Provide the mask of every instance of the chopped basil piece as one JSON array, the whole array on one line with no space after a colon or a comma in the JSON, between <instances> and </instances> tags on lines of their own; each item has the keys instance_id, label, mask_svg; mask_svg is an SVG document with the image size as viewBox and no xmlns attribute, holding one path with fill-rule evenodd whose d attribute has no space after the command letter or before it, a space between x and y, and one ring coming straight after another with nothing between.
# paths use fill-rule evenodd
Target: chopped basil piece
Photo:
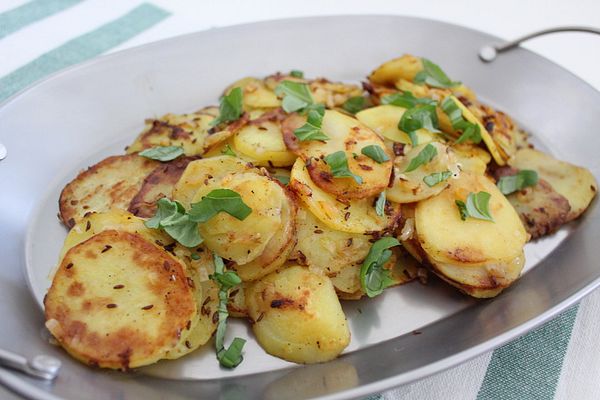
<instances>
[{"instance_id":1,"label":"chopped basil piece","mask_svg":"<svg viewBox=\"0 0 600 400\"><path fill-rule=\"evenodd\" d=\"M384 237L375 242L370 249L368 254L361 267L360 274L360 278L362 290L370 297L374 297L382 293L384 289L390 286L393 282L390 271L384 268L385 263L389 260L392 254L390 248L401 244L396 238L390 237Z\"/></svg>"},{"instance_id":2,"label":"chopped basil piece","mask_svg":"<svg viewBox=\"0 0 600 400\"><path fill-rule=\"evenodd\" d=\"M300 78L300 79L304 78L304 74L303 71L299 70L291 70L290 75L291 76L296 78Z\"/></svg>"},{"instance_id":3,"label":"chopped basil piece","mask_svg":"<svg viewBox=\"0 0 600 400\"><path fill-rule=\"evenodd\" d=\"M331 172L334 177L351 177L355 180L357 184L362 184L362 178L359 176L354 174L349 170L348 163L346 155L344 151L339 151L328 155L324 158L325 162L330 166Z\"/></svg>"},{"instance_id":4,"label":"chopped basil piece","mask_svg":"<svg viewBox=\"0 0 600 400\"><path fill-rule=\"evenodd\" d=\"M448 96L441 104L442 109L450 119L453 129L462 132L461 136L456 141L456 143L462 143L468 140L476 144L480 143L482 139L479 125L467 121L463 118L461 110L451 96Z\"/></svg>"},{"instance_id":5,"label":"chopped basil piece","mask_svg":"<svg viewBox=\"0 0 600 400\"><path fill-rule=\"evenodd\" d=\"M229 144L228 143L222 151L221 149L221 152L222 154L232 156L237 157L236 153L232 150Z\"/></svg>"},{"instance_id":6,"label":"chopped basil piece","mask_svg":"<svg viewBox=\"0 0 600 400\"><path fill-rule=\"evenodd\" d=\"M436 172L424 177L423 180L429 187L432 187L448 179L452 176L452 172L448 171L445 171L441 172Z\"/></svg>"},{"instance_id":7,"label":"chopped basil piece","mask_svg":"<svg viewBox=\"0 0 600 400\"><path fill-rule=\"evenodd\" d=\"M489 193L481 191L477 193L469 193L465 202L457 200L455 202L459 209L462 220L466 220L467 217L494 222L494 220L489 210L489 203L491 196Z\"/></svg>"},{"instance_id":8,"label":"chopped basil piece","mask_svg":"<svg viewBox=\"0 0 600 400\"><path fill-rule=\"evenodd\" d=\"M410 162L407 168L404 172L410 172L416 169L422 165L429 163L437 154L436 148L431 144L427 144Z\"/></svg>"},{"instance_id":9,"label":"chopped basil piece","mask_svg":"<svg viewBox=\"0 0 600 400\"><path fill-rule=\"evenodd\" d=\"M350 98L344 102L342 106L344 110L352 114L355 114L367 107L369 103L365 97L361 96L356 96Z\"/></svg>"},{"instance_id":10,"label":"chopped basil piece","mask_svg":"<svg viewBox=\"0 0 600 400\"><path fill-rule=\"evenodd\" d=\"M294 130L294 134L300 141L317 140L325 141L330 139L329 137L323 133L321 129L323 116L324 117L325 110L324 105L321 104L317 105L311 105L307 107L307 122L301 127Z\"/></svg>"},{"instance_id":11,"label":"chopped basil piece","mask_svg":"<svg viewBox=\"0 0 600 400\"><path fill-rule=\"evenodd\" d=\"M389 157L381 147L377 145L369 145L363 148L362 147L361 153L372 159L378 163L382 163L389 160L390 158Z\"/></svg>"},{"instance_id":12,"label":"chopped basil piece","mask_svg":"<svg viewBox=\"0 0 600 400\"><path fill-rule=\"evenodd\" d=\"M289 176L281 175L274 175L273 177L283 184L284 185L288 185L290 181L290 177Z\"/></svg>"},{"instance_id":13,"label":"chopped basil piece","mask_svg":"<svg viewBox=\"0 0 600 400\"><path fill-rule=\"evenodd\" d=\"M190 220L199 223L205 222L220 212L225 212L239 220L244 220L253 210L245 204L238 193L229 189L215 189L203 197L201 201L192 204L189 213Z\"/></svg>"},{"instance_id":14,"label":"chopped basil piece","mask_svg":"<svg viewBox=\"0 0 600 400\"><path fill-rule=\"evenodd\" d=\"M376 201L375 205L375 209L376 213L379 217L384 215L386 200L386 194L384 190L383 192L381 192Z\"/></svg>"},{"instance_id":15,"label":"chopped basil piece","mask_svg":"<svg viewBox=\"0 0 600 400\"><path fill-rule=\"evenodd\" d=\"M225 272L225 267L222 259L218 255L214 254L213 259L214 259L215 273L209 277L219 284L220 289L219 292L218 323L215 337L216 355L221 365L227 368L234 368L243 361L242 351L246 340L239 338L235 338L229 348L225 348L224 343L228 312L227 305L229 297L229 290L242 282L236 272L230 271Z\"/></svg>"},{"instance_id":16,"label":"chopped basil piece","mask_svg":"<svg viewBox=\"0 0 600 400\"><path fill-rule=\"evenodd\" d=\"M243 90L239 87L235 87L237 88L232 89L229 94L223 96L220 101L219 114L217 118L210 123L211 126L215 126L221 123L230 122L234 121L240 118L243 113Z\"/></svg>"},{"instance_id":17,"label":"chopped basil piece","mask_svg":"<svg viewBox=\"0 0 600 400\"><path fill-rule=\"evenodd\" d=\"M428 105L437 105L437 101L430 98L418 98L414 96L412 92L408 91L404 91L403 93L395 93L383 96L380 102L384 105L388 105L387 104L401 107L409 109L421 104Z\"/></svg>"},{"instance_id":18,"label":"chopped basil piece","mask_svg":"<svg viewBox=\"0 0 600 400\"><path fill-rule=\"evenodd\" d=\"M176 201L172 201L166 198L161 198L157 203L157 212L153 217L145 222L145 226L152 229L162 229L171 237L181 244L187 247L194 247L200 244L203 240L198 231L197 223L191 220L182 204Z\"/></svg>"},{"instance_id":19,"label":"chopped basil piece","mask_svg":"<svg viewBox=\"0 0 600 400\"><path fill-rule=\"evenodd\" d=\"M432 105L420 105L406 110L399 121L398 128L409 135L412 145L414 146L418 145L416 131L420 129L426 129L434 133L439 133L436 106Z\"/></svg>"},{"instance_id":20,"label":"chopped basil piece","mask_svg":"<svg viewBox=\"0 0 600 400\"><path fill-rule=\"evenodd\" d=\"M449 88L454 87L460 85L460 82L452 81L444 72L440 67L431 61L425 58L422 58L423 70L418 73L417 74L414 79L414 82L418 84L422 84L424 83L432 87L443 88Z\"/></svg>"},{"instance_id":21,"label":"chopped basil piece","mask_svg":"<svg viewBox=\"0 0 600 400\"><path fill-rule=\"evenodd\" d=\"M303 83L283 80L275 89L276 96L283 96L282 107L287 113L295 112L303 109L314 103L310 90L307 84Z\"/></svg>"},{"instance_id":22,"label":"chopped basil piece","mask_svg":"<svg viewBox=\"0 0 600 400\"><path fill-rule=\"evenodd\" d=\"M192 253L191 255L191 259L194 260L198 260L202 257L197 253Z\"/></svg>"},{"instance_id":23,"label":"chopped basil piece","mask_svg":"<svg viewBox=\"0 0 600 400\"><path fill-rule=\"evenodd\" d=\"M516 175L508 176L504 176L499 179L497 186L504 195L508 195L515 192L519 191L527 187L536 185L539 179L537 171L529 170L520 170Z\"/></svg>"},{"instance_id":24,"label":"chopped basil piece","mask_svg":"<svg viewBox=\"0 0 600 400\"><path fill-rule=\"evenodd\" d=\"M141 156L147 158L164 162L173 160L180 156L184 154L184 149L180 146L157 146L142 151L138 154Z\"/></svg>"}]
</instances>

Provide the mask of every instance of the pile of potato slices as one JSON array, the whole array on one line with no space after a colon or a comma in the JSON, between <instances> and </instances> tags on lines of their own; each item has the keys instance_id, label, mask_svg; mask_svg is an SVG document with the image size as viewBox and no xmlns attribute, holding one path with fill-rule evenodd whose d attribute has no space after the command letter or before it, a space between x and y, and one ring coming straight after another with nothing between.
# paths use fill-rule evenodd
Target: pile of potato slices
<instances>
[{"instance_id":1,"label":"pile of potato slices","mask_svg":"<svg viewBox=\"0 0 600 400\"><path fill-rule=\"evenodd\" d=\"M45 300L46 326L64 349L82 362L99 367L125 370L183 356L214 339L217 358L223 367L234 368L242 359L244 338L236 338L228 349L223 340L227 317L248 319L259 344L270 354L297 363L325 362L338 356L350 342L350 332L340 301L379 296L386 289L418 279L425 284L428 271L470 296L481 298L494 297L518 279L525 262L523 248L528 241L548 235L583 214L597 192L597 182L589 171L533 149L526 134L506 114L481 103L470 88L449 78L439 66L427 59L406 55L380 65L361 86L306 78L300 70L261 78L244 78L226 87L219 104L188 114L169 114L150 121L123 155L110 156L82 172L64 188L59 199L60 219L69 230L53 280Z\"/></svg>"}]
</instances>

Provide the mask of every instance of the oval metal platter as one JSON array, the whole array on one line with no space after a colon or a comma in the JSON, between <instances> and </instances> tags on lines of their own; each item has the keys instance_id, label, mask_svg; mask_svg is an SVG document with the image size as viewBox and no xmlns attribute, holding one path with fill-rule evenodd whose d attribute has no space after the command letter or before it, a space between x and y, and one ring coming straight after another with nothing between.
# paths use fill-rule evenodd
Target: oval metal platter
<instances>
[{"instance_id":1,"label":"oval metal platter","mask_svg":"<svg viewBox=\"0 0 600 400\"><path fill-rule=\"evenodd\" d=\"M210 345L189 356L126 374L92 369L70 359L62 350L50 345L44 329L41 303L66 232L56 219L58 195L63 185L75 176L76 172L110 154L120 153L142 128L144 119L170 112L183 113L216 103L223 87L243 76L264 76L275 71L304 70L307 76L324 76L331 79L358 82L380 63L407 52L439 62L450 75L469 84L484 101L507 112L534 135L536 144L558 157L585 166L600 177L600 137L596 131L600 123L600 94L580 79L542 57L520 48L503 55L489 65L478 60L478 49L498 39L470 29L422 19L386 16L342 16L280 20L206 31L150 44L99 58L59 73L5 102L0 108L0 140L8 148L8 157L0 163L1 194L0 199L0 316L3 322L0 346L26 355L48 353L65 361L60 376L51 384L43 384L0 369L0 382L31 398L80 398L83 392L87 399L124 398L258 398L275 399L360 397L425 377L488 351L532 329L582 298L600 283L599 210L595 202L580 221L566 227L553 236L526 246L527 266L523 278L495 299L476 302L433 280L426 286L414 283L389 290L379 298L344 305L352 330L352 344L338 360L324 364L299 367L267 355L255 342L247 324L240 320L232 323L232 335L249 337L244 363L234 371L220 369Z\"/></svg>"}]
</instances>

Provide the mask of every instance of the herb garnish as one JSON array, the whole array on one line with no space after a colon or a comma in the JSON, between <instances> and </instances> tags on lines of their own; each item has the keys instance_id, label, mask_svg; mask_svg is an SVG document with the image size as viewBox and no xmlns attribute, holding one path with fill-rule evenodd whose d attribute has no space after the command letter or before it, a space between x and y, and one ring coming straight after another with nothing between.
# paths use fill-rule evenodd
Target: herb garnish
<instances>
[{"instance_id":1,"label":"herb garnish","mask_svg":"<svg viewBox=\"0 0 600 400\"><path fill-rule=\"evenodd\" d=\"M405 111L400 120L398 126L398 128L408 134L413 146L418 146L418 141L416 131L423 128L435 133L439 133L436 106L431 104L425 105L418 105Z\"/></svg>"},{"instance_id":2,"label":"herb garnish","mask_svg":"<svg viewBox=\"0 0 600 400\"><path fill-rule=\"evenodd\" d=\"M147 158L164 162L173 160L180 156L184 154L184 149L180 146L157 146L142 151L138 154L141 156Z\"/></svg>"},{"instance_id":3,"label":"herb garnish","mask_svg":"<svg viewBox=\"0 0 600 400\"><path fill-rule=\"evenodd\" d=\"M220 285L219 293L218 322L215 338L216 354L217 358L222 366L228 368L234 368L240 364L243 360L242 351L246 341L238 337L234 338L229 348L225 348L224 343L228 312L227 307L230 289L241 283L240 277L234 271L225 271L225 267L222 258L215 254L213 257L214 261L215 273L209 277Z\"/></svg>"},{"instance_id":4,"label":"herb garnish","mask_svg":"<svg viewBox=\"0 0 600 400\"><path fill-rule=\"evenodd\" d=\"M221 150L221 154L227 155L235 157L237 157L236 153L233 151L229 144L227 144L224 149Z\"/></svg>"},{"instance_id":5,"label":"herb garnish","mask_svg":"<svg viewBox=\"0 0 600 400\"><path fill-rule=\"evenodd\" d=\"M330 138L321 131L322 121L325 111L323 105L312 105L308 107L307 118L307 122L302 126L294 131L295 136L301 141L316 140L326 141Z\"/></svg>"},{"instance_id":6,"label":"herb garnish","mask_svg":"<svg viewBox=\"0 0 600 400\"><path fill-rule=\"evenodd\" d=\"M450 119L453 129L462 132L461 136L456 141L456 143L462 143L468 140L476 144L480 143L482 139L480 128L478 124L466 121L462 116L462 112L451 95L440 104L442 109Z\"/></svg>"},{"instance_id":7,"label":"herb garnish","mask_svg":"<svg viewBox=\"0 0 600 400\"><path fill-rule=\"evenodd\" d=\"M203 197L201 201L192 204L189 213L190 220L199 223L204 223L220 212L225 212L239 220L244 220L253 210L245 204L238 193L229 189L215 189Z\"/></svg>"},{"instance_id":8,"label":"herb garnish","mask_svg":"<svg viewBox=\"0 0 600 400\"><path fill-rule=\"evenodd\" d=\"M494 222L489 209L489 203L491 196L489 193L481 191L477 193L469 193L466 200L466 203L460 200L454 201L459 209L460 215L462 220L466 220L467 217Z\"/></svg>"},{"instance_id":9,"label":"herb garnish","mask_svg":"<svg viewBox=\"0 0 600 400\"><path fill-rule=\"evenodd\" d=\"M504 195L508 195L515 192L519 191L527 187L536 185L539 179L537 171L529 170L521 170L515 175L509 176L505 176L501 177L497 183L497 186Z\"/></svg>"},{"instance_id":10,"label":"herb garnish","mask_svg":"<svg viewBox=\"0 0 600 400\"><path fill-rule=\"evenodd\" d=\"M352 114L355 114L367 107L369 103L365 97L361 96L354 96L345 101L342 107L344 110Z\"/></svg>"},{"instance_id":11,"label":"herb garnish","mask_svg":"<svg viewBox=\"0 0 600 400\"><path fill-rule=\"evenodd\" d=\"M424 83L432 87L443 88L449 88L454 87L460 85L460 82L451 80L439 66L426 58L422 58L423 70L418 73L417 74L414 79L414 82L418 84L422 84Z\"/></svg>"},{"instance_id":12,"label":"herb garnish","mask_svg":"<svg viewBox=\"0 0 600 400\"><path fill-rule=\"evenodd\" d=\"M378 197L375 204L375 210L377 215L379 216L383 216L385 211L386 199L386 192L382 191Z\"/></svg>"},{"instance_id":13,"label":"herb garnish","mask_svg":"<svg viewBox=\"0 0 600 400\"><path fill-rule=\"evenodd\" d=\"M436 172L424 177L423 180L429 187L432 187L448 179L452 176L452 172L448 171L445 171L441 172Z\"/></svg>"},{"instance_id":14,"label":"herb garnish","mask_svg":"<svg viewBox=\"0 0 600 400\"><path fill-rule=\"evenodd\" d=\"M389 248L400 245L400 243L396 238L390 237L384 237L375 242L372 246L367 256L362 265L360 273L360 278L362 290L366 293L368 297L374 297L382 293L384 289L393 284L390 270L384 268L385 263L390 259L392 252Z\"/></svg>"},{"instance_id":15,"label":"herb garnish","mask_svg":"<svg viewBox=\"0 0 600 400\"><path fill-rule=\"evenodd\" d=\"M278 181L284 185L288 185L290 181L290 177L285 175L275 175L272 177L278 180Z\"/></svg>"},{"instance_id":16,"label":"herb garnish","mask_svg":"<svg viewBox=\"0 0 600 400\"><path fill-rule=\"evenodd\" d=\"M438 103L436 101L430 98L416 98L411 91L405 91L401 93L395 93L386 95L382 97L381 102L384 105L388 105L386 104L402 107L408 109L412 108L418 105L435 105Z\"/></svg>"},{"instance_id":17,"label":"herb garnish","mask_svg":"<svg viewBox=\"0 0 600 400\"><path fill-rule=\"evenodd\" d=\"M331 172L334 177L351 177L355 180L357 184L362 184L362 178L359 176L354 174L349 170L348 163L346 155L344 151L338 151L336 152L325 156L324 161L330 166Z\"/></svg>"},{"instance_id":18,"label":"herb garnish","mask_svg":"<svg viewBox=\"0 0 600 400\"><path fill-rule=\"evenodd\" d=\"M437 150L430 142L411 160L407 168L404 172L410 172L416 169L422 165L429 163L437 154Z\"/></svg>"},{"instance_id":19,"label":"herb garnish","mask_svg":"<svg viewBox=\"0 0 600 400\"><path fill-rule=\"evenodd\" d=\"M387 161L390 159L383 149L378 145L369 145L361 148L361 153L372 159L378 163L382 163Z\"/></svg>"},{"instance_id":20,"label":"herb garnish","mask_svg":"<svg viewBox=\"0 0 600 400\"><path fill-rule=\"evenodd\" d=\"M212 126L216 126L222 123L235 121L240 118L243 113L243 92L240 87L236 87L229 92L229 94L222 96L220 100L219 113L218 117L209 124Z\"/></svg>"},{"instance_id":21,"label":"herb garnish","mask_svg":"<svg viewBox=\"0 0 600 400\"><path fill-rule=\"evenodd\" d=\"M320 140L324 141L330 138L321 131L322 122L325 112L325 107L321 104L315 104L307 84L290 81L283 81L276 87L275 92L277 96L283 96L282 107L287 113L296 112L307 113L307 123L294 131L295 136L301 141L316 140Z\"/></svg>"},{"instance_id":22,"label":"herb garnish","mask_svg":"<svg viewBox=\"0 0 600 400\"><path fill-rule=\"evenodd\" d=\"M291 70L290 72L290 76L301 79L304 78L304 74L303 71L299 70Z\"/></svg>"}]
</instances>

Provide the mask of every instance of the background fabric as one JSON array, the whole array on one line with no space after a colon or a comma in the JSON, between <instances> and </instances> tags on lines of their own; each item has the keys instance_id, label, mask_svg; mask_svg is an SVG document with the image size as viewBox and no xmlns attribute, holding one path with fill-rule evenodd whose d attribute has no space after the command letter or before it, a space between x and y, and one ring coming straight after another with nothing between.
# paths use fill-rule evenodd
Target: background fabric
<instances>
[{"instance_id":1,"label":"background fabric","mask_svg":"<svg viewBox=\"0 0 600 400\"><path fill-rule=\"evenodd\" d=\"M134 0L109 1L93 0L0 0L0 102L50 74L98 55L185 33L244 22L296 16L350 13L357 14L397 14L412 15L458 23L509 39L534 30L551 26L575 24L600 27L600 3L593 1L566 2L550 1L526 3L514 0L490 3L460 0L452 2L434 1L417 3L406 1L330 1L325 4L317 1L291 2L262 0L249 2L239 1L204 2L156 0L145 2ZM371 397L378 399L600 399L600 342L597 338L600 325L600 292L597 291L561 315L532 332L498 349L435 376ZM600 89L600 38L581 34L569 34L539 39L526 45L569 69ZM0 398L13 397L0 388Z\"/></svg>"}]
</instances>

